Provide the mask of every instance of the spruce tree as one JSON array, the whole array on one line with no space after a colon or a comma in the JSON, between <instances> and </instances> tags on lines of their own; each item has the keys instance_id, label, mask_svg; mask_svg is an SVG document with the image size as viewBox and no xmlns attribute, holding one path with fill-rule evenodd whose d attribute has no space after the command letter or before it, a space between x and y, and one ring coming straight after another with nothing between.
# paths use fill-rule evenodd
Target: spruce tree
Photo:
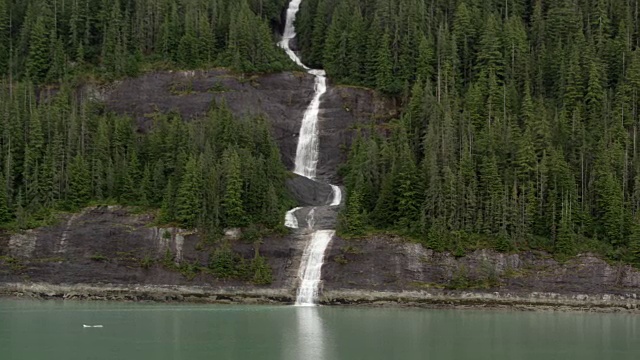
<instances>
[{"instance_id":1,"label":"spruce tree","mask_svg":"<svg viewBox=\"0 0 640 360\"><path fill-rule=\"evenodd\" d=\"M72 209L78 209L86 205L90 198L91 192L91 184L90 175L85 161L83 155L76 155L73 159L69 167L69 191L67 195L67 204Z\"/></svg>"},{"instance_id":2,"label":"spruce tree","mask_svg":"<svg viewBox=\"0 0 640 360\"><path fill-rule=\"evenodd\" d=\"M349 196L347 202L346 211L342 218L341 225L341 229L344 233L355 236L363 235L366 223L366 215L362 207L362 197L358 190L354 190Z\"/></svg>"},{"instance_id":3,"label":"spruce tree","mask_svg":"<svg viewBox=\"0 0 640 360\"><path fill-rule=\"evenodd\" d=\"M12 217L7 197L6 186L6 182L4 176L0 171L0 224L4 224L11 221Z\"/></svg>"},{"instance_id":4,"label":"spruce tree","mask_svg":"<svg viewBox=\"0 0 640 360\"><path fill-rule=\"evenodd\" d=\"M185 172L178 190L175 202L176 212L176 218L182 226L189 228L193 228L197 226L202 209L202 185L201 172L195 158L191 157L188 161L185 167Z\"/></svg>"},{"instance_id":5,"label":"spruce tree","mask_svg":"<svg viewBox=\"0 0 640 360\"><path fill-rule=\"evenodd\" d=\"M246 215L243 207L242 196L242 189L243 187L240 170L240 159L235 149L230 149L225 152L223 159L223 166L225 174L224 183L223 207L225 223L229 227L243 227L246 223Z\"/></svg>"},{"instance_id":6,"label":"spruce tree","mask_svg":"<svg viewBox=\"0 0 640 360\"><path fill-rule=\"evenodd\" d=\"M11 52L10 44L11 40L10 36L9 27L10 22L9 19L9 14L6 1L0 1L0 74L5 74L9 71L10 50Z\"/></svg>"},{"instance_id":7,"label":"spruce tree","mask_svg":"<svg viewBox=\"0 0 640 360\"><path fill-rule=\"evenodd\" d=\"M385 33L380 41L378 45L378 50L376 58L376 88L385 93L392 94L396 93L398 90L394 76L393 68L394 68L391 49L390 37L388 33Z\"/></svg>"},{"instance_id":8,"label":"spruce tree","mask_svg":"<svg viewBox=\"0 0 640 360\"><path fill-rule=\"evenodd\" d=\"M39 16L36 21L30 35L29 42L29 49L28 56L26 61L27 73L30 79L37 83L44 81L49 71L51 54L50 49L50 39L44 16Z\"/></svg>"},{"instance_id":9,"label":"spruce tree","mask_svg":"<svg viewBox=\"0 0 640 360\"><path fill-rule=\"evenodd\" d=\"M636 265L640 265L640 218L637 214L636 217L631 228L631 233L629 237L629 248L630 260L636 264Z\"/></svg>"}]
</instances>

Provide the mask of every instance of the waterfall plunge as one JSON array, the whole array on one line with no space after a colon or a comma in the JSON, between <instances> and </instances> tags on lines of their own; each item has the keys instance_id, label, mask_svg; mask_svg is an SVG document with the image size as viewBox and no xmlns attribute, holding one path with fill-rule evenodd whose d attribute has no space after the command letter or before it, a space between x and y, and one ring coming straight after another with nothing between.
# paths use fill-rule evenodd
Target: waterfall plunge
<instances>
[{"instance_id":1,"label":"waterfall plunge","mask_svg":"<svg viewBox=\"0 0 640 360\"><path fill-rule=\"evenodd\" d=\"M323 70L311 69L305 65L290 47L290 41L296 37L294 22L302 0L292 0L289 4L283 37L279 44L293 61L315 77L315 94L305 113L303 118L297 147L294 173L315 180L318 158L318 131L317 126L321 97L327 92L326 79L326 74ZM296 301L296 306L305 306L314 305L319 291L321 280L321 271L324 260L325 251L335 232L334 230L318 230L311 233L311 240L305 249L302 258L299 273L301 281ZM292 228L299 228L295 212L301 208L296 208L287 212L285 218L285 226ZM333 192L332 199L329 206L339 206L342 201L342 193L339 187L331 185ZM314 215L316 209L311 209L307 218L307 224L312 231L315 223Z\"/></svg>"},{"instance_id":2,"label":"waterfall plunge","mask_svg":"<svg viewBox=\"0 0 640 360\"><path fill-rule=\"evenodd\" d=\"M302 280L301 284L298 290L296 301L296 306L307 306L314 305L318 294L321 281L321 270L324 260L325 251L328 245L335 233L333 230L319 230L312 233L310 242L304 251L299 272L299 276Z\"/></svg>"}]
</instances>

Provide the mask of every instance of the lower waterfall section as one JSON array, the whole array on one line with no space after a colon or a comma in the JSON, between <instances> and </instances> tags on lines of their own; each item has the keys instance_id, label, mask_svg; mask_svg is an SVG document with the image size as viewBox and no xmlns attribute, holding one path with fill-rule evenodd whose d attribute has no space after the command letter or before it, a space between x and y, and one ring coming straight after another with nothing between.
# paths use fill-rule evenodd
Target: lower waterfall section
<instances>
[{"instance_id":1,"label":"lower waterfall section","mask_svg":"<svg viewBox=\"0 0 640 360\"><path fill-rule=\"evenodd\" d=\"M324 262L325 251L335 233L335 230L319 230L312 233L310 242L304 252L302 258L299 273L301 279L301 283L298 291L295 306L310 306L314 305L319 291L321 280L321 269Z\"/></svg>"}]
</instances>

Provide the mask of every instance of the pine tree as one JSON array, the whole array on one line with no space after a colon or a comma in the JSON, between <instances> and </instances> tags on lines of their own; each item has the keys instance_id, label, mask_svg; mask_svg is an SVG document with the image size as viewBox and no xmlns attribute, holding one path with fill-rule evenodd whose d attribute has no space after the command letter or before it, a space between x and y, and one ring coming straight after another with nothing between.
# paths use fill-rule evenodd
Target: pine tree
<instances>
[{"instance_id":1,"label":"pine tree","mask_svg":"<svg viewBox=\"0 0 640 360\"><path fill-rule=\"evenodd\" d=\"M629 246L630 260L636 264L640 264L640 218L637 214L631 229L631 233L629 237Z\"/></svg>"},{"instance_id":2,"label":"pine tree","mask_svg":"<svg viewBox=\"0 0 640 360\"><path fill-rule=\"evenodd\" d=\"M0 172L0 224L4 224L12 220L12 218L7 197L6 186L6 182L4 176Z\"/></svg>"},{"instance_id":3,"label":"pine tree","mask_svg":"<svg viewBox=\"0 0 640 360\"><path fill-rule=\"evenodd\" d=\"M5 74L8 72L9 68L10 53L11 49L10 44L11 39L10 38L9 25L10 23L9 18L9 14L6 1L0 1L0 74Z\"/></svg>"},{"instance_id":4,"label":"pine tree","mask_svg":"<svg viewBox=\"0 0 640 360\"><path fill-rule=\"evenodd\" d=\"M346 211L342 218L341 225L341 230L345 233L355 236L363 235L366 222L366 215L363 210L362 205L362 197L358 190L354 190L349 196L347 202Z\"/></svg>"},{"instance_id":5,"label":"pine tree","mask_svg":"<svg viewBox=\"0 0 640 360\"><path fill-rule=\"evenodd\" d=\"M51 42L53 45L50 51L51 55L51 63L46 78L47 82L60 82L64 78L66 71L66 67L65 52L63 44L61 39L56 36L55 31L52 31L51 36Z\"/></svg>"},{"instance_id":6,"label":"pine tree","mask_svg":"<svg viewBox=\"0 0 640 360\"><path fill-rule=\"evenodd\" d=\"M477 73L486 74L491 71L495 72L498 78L502 78L504 71L504 58L501 49L500 33L502 32L501 26L494 15L490 15L485 23L485 26L480 41L478 53Z\"/></svg>"},{"instance_id":7,"label":"pine tree","mask_svg":"<svg viewBox=\"0 0 640 360\"><path fill-rule=\"evenodd\" d=\"M393 69L394 68L391 50L391 42L389 34L385 33L380 41L376 58L376 88L385 93L389 94L393 94L397 93L398 89Z\"/></svg>"},{"instance_id":8,"label":"pine tree","mask_svg":"<svg viewBox=\"0 0 640 360\"><path fill-rule=\"evenodd\" d=\"M558 235L555 245L555 252L560 255L565 256L572 256L575 252L575 235L568 210L563 208L562 213Z\"/></svg>"},{"instance_id":9,"label":"pine tree","mask_svg":"<svg viewBox=\"0 0 640 360\"><path fill-rule=\"evenodd\" d=\"M50 66L50 52L48 31L46 27L46 22L43 16L39 16L36 21L33 29L31 32L29 40L29 51L26 63L27 71L28 76L35 82L43 82L48 74Z\"/></svg>"},{"instance_id":10,"label":"pine tree","mask_svg":"<svg viewBox=\"0 0 640 360\"><path fill-rule=\"evenodd\" d=\"M351 16L348 1L341 1L338 5L333 14L331 23L328 28L326 41L324 47L325 52L324 55L323 64L327 73L338 81L345 81L349 74L349 57L350 47L347 29L350 23ZM355 67L358 64L350 64Z\"/></svg>"},{"instance_id":11,"label":"pine tree","mask_svg":"<svg viewBox=\"0 0 640 360\"><path fill-rule=\"evenodd\" d=\"M151 171L148 163L144 168L142 178L139 189L140 199L139 204L144 207L151 206L154 198L153 190L153 185L151 177Z\"/></svg>"},{"instance_id":12,"label":"pine tree","mask_svg":"<svg viewBox=\"0 0 640 360\"><path fill-rule=\"evenodd\" d=\"M227 226L232 227L241 227L246 225L246 215L243 207L242 196L242 181L240 173L240 159L237 152L233 149L231 149L226 151L223 158L225 174L225 189L223 199L224 218Z\"/></svg>"},{"instance_id":13,"label":"pine tree","mask_svg":"<svg viewBox=\"0 0 640 360\"><path fill-rule=\"evenodd\" d=\"M162 199L162 203L159 214L159 221L163 223L170 223L174 221L176 217L175 200L175 193L174 180L170 178L165 188L164 195Z\"/></svg>"},{"instance_id":14,"label":"pine tree","mask_svg":"<svg viewBox=\"0 0 640 360\"><path fill-rule=\"evenodd\" d=\"M310 65L320 68L325 68L324 63L325 44L326 40L325 36L327 33L327 28L329 24L327 20L329 17L329 1L325 0L318 0L318 2L313 24L313 31L311 35L310 55L308 61Z\"/></svg>"},{"instance_id":15,"label":"pine tree","mask_svg":"<svg viewBox=\"0 0 640 360\"><path fill-rule=\"evenodd\" d=\"M182 226L189 228L196 227L201 216L202 206L202 189L201 172L195 158L191 157L188 161L185 167L185 173L180 184L175 202L176 212L176 218Z\"/></svg>"},{"instance_id":16,"label":"pine tree","mask_svg":"<svg viewBox=\"0 0 640 360\"><path fill-rule=\"evenodd\" d=\"M69 191L67 195L67 204L72 209L78 209L86 205L90 198L91 192L91 184L90 175L84 158L80 155L76 155L71 162L69 169Z\"/></svg>"}]
</instances>

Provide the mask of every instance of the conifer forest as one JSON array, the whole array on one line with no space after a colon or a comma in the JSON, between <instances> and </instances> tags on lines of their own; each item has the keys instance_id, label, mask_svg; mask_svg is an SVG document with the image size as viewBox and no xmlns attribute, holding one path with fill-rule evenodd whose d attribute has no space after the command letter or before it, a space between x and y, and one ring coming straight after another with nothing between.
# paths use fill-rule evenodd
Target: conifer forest
<instances>
[{"instance_id":1,"label":"conifer forest","mask_svg":"<svg viewBox=\"0 0 640 360\"><path fill-rule=\"evenodd\" d=\"M389 123L372 119L370 124L354 130L355 138L339 174L348 193L340 218L339 236L360 237L375 233L398 234L435 250L462 253L487 246L504 252L539 248L562 258L590 250L614 260L640 264L640 50L640 0L304 0L296 19L297 45L305 65L326 70L330 85L371 88L394 100L402 114ZM283 214L294 205L285 188L287 173L265 118L237 118L222 104L213 104L208 115L188 123L175 114L157 114L149 131L138 131L134 119L109 113L100 103L78 96L75 90L83 81L108 82L156 70L224 67L240 75L300 70L278 46L286 0L0 0L0 223L7 228L27 229L41 225L60 211L78 211L88 204L118 204L158 210L158 221L213 232L229 227L259 226L282 230Z\"/></svg>"}]
</instances>

